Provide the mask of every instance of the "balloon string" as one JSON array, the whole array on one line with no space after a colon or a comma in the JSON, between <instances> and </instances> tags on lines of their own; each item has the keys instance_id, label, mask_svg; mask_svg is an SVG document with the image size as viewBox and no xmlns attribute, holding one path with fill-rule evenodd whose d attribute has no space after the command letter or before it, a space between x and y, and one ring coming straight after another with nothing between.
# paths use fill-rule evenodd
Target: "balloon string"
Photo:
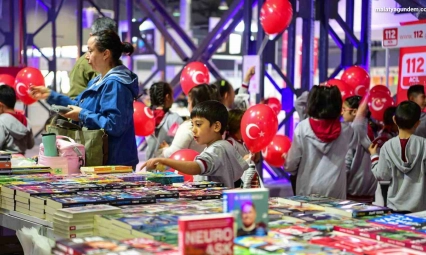
<instances>
[{"instance_id":1,"label":"balloon string","mask_svg":"<svg viewBox=\"0 0 426 255\"><path fill-rule=\"evenodd\" d=\"M269 39L269 35L265 35L265 36L259 49L257 55L259 55L263 54L263 52L266 46Z\"/></svg>"}]
</instances>

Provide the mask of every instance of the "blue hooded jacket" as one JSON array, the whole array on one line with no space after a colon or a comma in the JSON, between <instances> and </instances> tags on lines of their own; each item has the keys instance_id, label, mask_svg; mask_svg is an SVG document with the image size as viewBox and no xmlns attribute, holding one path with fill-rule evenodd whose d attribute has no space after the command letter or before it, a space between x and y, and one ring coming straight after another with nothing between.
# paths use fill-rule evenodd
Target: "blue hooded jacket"
<instances>
[{"instance_id":1,"label":"blue hooded jacket","mask_svg":"<svg viewBox=\"0 0 426 255\"><path fill-rule=\"evenodd\" d=\"M75 105L81 107L82 109L79 115L80 125L92 129L104 129L108 136L108 165L119 165L136 166L138 163L138 158L135 137L133 114L134 110L133 103L139 92L137 75L132 72L122 64L113 68L101 79L101 75L97 76L89 82L86 90L85 90L73 100L66 96L53 91L47 100L48 104L55 104L64 106L71 105Z\"/></svg>"}]
</instances>

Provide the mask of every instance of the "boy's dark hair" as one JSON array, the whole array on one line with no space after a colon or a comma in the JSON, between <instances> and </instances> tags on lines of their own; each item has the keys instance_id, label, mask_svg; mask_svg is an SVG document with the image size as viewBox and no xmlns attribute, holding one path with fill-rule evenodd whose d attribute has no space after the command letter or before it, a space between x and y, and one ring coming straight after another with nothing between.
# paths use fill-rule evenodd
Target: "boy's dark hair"
<instances>
[{"instance_id":1,"label":"boy's dark hair","mask_svg":"<svg viewBox=\"0 0 426 255\"><path fill-rule=\"evenodd\" d=\"M117 33L118 33L118 30L116 21L108 17L100 17L94 21L91 27L92 33L96 33L103 30L111 30Z\"/></svg>"},{"instance_id":2,"label":"boy's dark hair","mask_svg":"<svg viewBox=\"0 0 426 255\"><path fill-rule=\"evenodd\" d=\"M190 117L191 119L197 117L203 118L207 119L210 123L210 126L217 122L217 121L221 123L220 135L221 134L222 136L226 129L228 121L228 113L227 109L221 102L213 100L208 100L210 101L205 101L198 104L194 107L191 113Z\"/></svg>"},{"instance_id":3,"label":"boy's dark hair","mask_svg":"<svg viewBox=\"0 0 426 255\"><path fill-rule=\"evenodd\" d=\"M212 100L220 101L220 96L215 86L211 86L207 84L201 84L194 87L189 91L188 96L189 97L191 98L192 102L192 107L194 107L200 103L203 102L207 101Z\"/></svg>"},{"instance_id":4,"label":"boy's dark hair","mask_svg":"<svg viewBox=\"0 0 426 255\"><path fill-rule=\"evenodd\" d=\"M307 114L311 117L318 119L338 119L341 114L342 104L342 100L341 93L337 86L330 86L332 87L314 85L309 93L307 105Z\"/></svg>"},{"instance_id":5,"label":"boy's dark hair","mask_svg":"<svg viewBox=\"0 0 426 255\"><path fill-rule=\"evenodd\" d=\"M228 81L224 80L217 80L217 81L212 84L212 85L216 87L216 88L219 92L221 99L223 99L226 93L230 93L231 90L233 90L233 87Z\"/></svg>"},{"instance_id":6,"label":"boy's dark hair","mask_svg":"<svg viewBox=\"0 0 426 255\"><path fill-rule=\"evenodd\" d=\"M227 130L229 134L229 135L233 135L237 133L240 129L241 124L241 120L245 112L244 110L238 109L233 109L228 112L228 121Z\"/></svg>"},{"instance_id":7,"label":"boy's dark hair","mask_svg":"<svg viewBox=\"0 0 426 255\"><path fill-rule=\"evenodd\" d=\"M0 85L0 102L4 104L7 108L12 109L14 109L16 102L16 96L15 92L13 88L7 85Z\"/></svg>"},{"instance_id":8,"label":"boy's dark hair","mask_svg":"<svg viewBox=\"0 0 426 255\"><path fill-rule=\"evenodd\" d=\"M393 106L389 107L384 111L384 116L383 121L384 125L389 125L387 126L394 124L393 120L393 116L395 116L395 112L397 107Z\"/></svg>"},{"instance_id":9,"label":"boy's dark hair","mask_svg":"<svg viewBox=\"0 0 426 255\"><path fill-rule=\"evenodd\" d=\"M173 95L171 86L168 83L164 82L159 82L152 84L152 85L149 90L149 92L151 103L151 109L155 109L155 108L160 106L164 106L164 100L167 94L168 94L172 97ZM166 111L169 109L163 109Z\"/></svg>"},{"instance_id":10,"label":"boy's dark hair","mask_svg":"<svg viewBox=\"0 0 426 255\"><path fill-rule=\"evenodd\" d=\"M415 103L411 101L402 101L397 107L395 113L395 121L397 125L400 129L405 129L405 130L413 128L415 124L419 121L421 113L421 109L420 106Z\"/></svg>"},{"instance_id":11,"label":"boy's dark hair","mask_svg":"<svg viewBox=\"0 0 426 255\"><path fill-rule=\"evenodd\" d=\"M420 94L425 94L424 90L424 86L419 84L414 85L410 86L407 92L407 97L409 101L410 99L410 97L414 97Z\"/></svg>"}]
</instances>

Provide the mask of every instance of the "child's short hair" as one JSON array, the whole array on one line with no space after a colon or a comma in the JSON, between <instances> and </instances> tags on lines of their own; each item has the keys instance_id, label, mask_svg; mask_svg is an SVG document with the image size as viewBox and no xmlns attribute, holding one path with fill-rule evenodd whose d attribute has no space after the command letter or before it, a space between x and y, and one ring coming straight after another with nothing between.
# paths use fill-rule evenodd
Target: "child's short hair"
<instances>
[{"instance_id":1,"label":"child's short hair","mask_svg":"<svg viewBox=\"0 0 426 255\"><path fill-rule=\"evenodd\" d=\"M207 119L210 123L210 125L213 125L217 121L221 123L221 127L220 132L221 136L225 131L227 126L228 120L228 113L227 109L221 102L212 100L208 100L210 101L205 101L198 104L194 107L191 113L190 117L191 119L197 117L199 117Z\"/></svg>"},{"instance_id":2,"label":"child's short hair","mask_svg":"<svg viewBox=\"0 0 426 255\"><path fill-rule=\"evenodd\" d=\"M393 106L389 107L385 110L383 120L384 125L389 125L387 126L394 124L393 120L393 116L395 116L395 112L397 107Z\"/></svg>"},{"instance_id":3,"label":"child's short hair","mask_svg":"<svg viewBox=\"0 0 426 255\"><path fill-rule=\"evenodd\" d=\"M244 110L238 109L233 109L228 112L228 121L227 130L229 134L229 135L233 135L237 133L240 129L241 124L241 120L245 112Z\"/></svg>"},{"instance_id":4,"label":"child's short hair","mask_svg":"<svg viewBox=\"0 0 426 255\"><path fill-rule=\"evenodd\" d=\"M410 101L410 97L414 97L420 94L425 94L424 90L424 86L419 84L414 85L410 86L407 92L407 97Z\"/></svg>"},{"instance_id":5,"label":"child's short hair","mask_svg":"<svg viewBox=\"0 0 426 255\"><path fill-rule=\"evenodd\" d=\"M220 101L220 96L218 91L216 87L215 86L211 86L207 84L201 84L194 87L189 91L188 95L191 99L192 105L192 107L194 107L200 103L206 101L213 100Z\"/></svg>"},{"instance_id":6,"label":"child's short hair","mask_svg":"<svg viewBox=\"0 0 426 255\"><path fill-rule=\"evenodd\" d=\"M332 87L324 86L319 86L315 85L309 93L307 105L307 114L311 117L318 119L338 119L341 114L342 104L342 100L341 93L337 86L330 86Z\"/></svg>"},{"instance_id":7,"label":"child's short hair","mask_svg":"<svg viewBox=\"0 0 426 255\"><path fill-rule=\"evenodd\" d=\"M16 96L15 92L13 88L7 85L0 85L0 102L4 104L7 108L12 109L14 109L16 102Z\"/></svg>"},{"instance_id":8,"label":"child's short hair","mask_svg":"<svg viewBox=\"0 0 426 255\"><path fill-rule=\"evenodd\" d=\"M218 80L211 85L214 85L219 92L220 93L220 97L223 98L227 92L228 94L232 89L233 91L233 87L228 81L224 80Z\"/></svg>"},{"instance_id":9,"label":"child's short hair","mask_svg":"<svg viewBox=\"0 0 426 255\"><path fill-rule=\"evenodd\" d=\"M172 98L173 96L172 89L170 85L168 83L164 82L159 82L152 84L152 85L149 90L149 92L151 103L151 108L153 108L164 105L164 99L167 94L169 94Z\"/></svg>"},{"instance_id":10,"label":"child's short hair","mask_svg":"<svg viewBox=\"0 0 426 255\"><path fill-rule=\"evenodd\" d=\"M411 101L402 101L397 107L395 113L395 121L397 125L400 129L409 129L413 128L415 124L419 121L421 113L421 109L420 106L415 103Z\"/></svg>"},{"instance_id":11,"label":"child's short hair","mask_svg":"<svg viewBox=\"0 0 426 255\"><path fill-rule=\"evenodd\" d=\"M362 97L360 96L354 95L356 96L353 96L346 98L344 102L346 102L350 108L354 109L358 109L361 101L362 99Z\"/></svg>"}]
</instances>

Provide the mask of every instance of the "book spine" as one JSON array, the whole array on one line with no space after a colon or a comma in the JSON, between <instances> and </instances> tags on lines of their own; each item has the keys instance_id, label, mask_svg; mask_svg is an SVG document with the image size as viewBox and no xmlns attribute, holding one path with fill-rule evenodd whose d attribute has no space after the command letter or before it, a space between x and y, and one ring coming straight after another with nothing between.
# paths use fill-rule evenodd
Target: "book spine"
<instances>
[{"instance_id":1,"label":"book spine","mask_svg":"<svg viewBox=\"0 0 426 255\"><path fill-rule=\"evenodd\" d=\"M426 251L426 243L406 243L406 247L414 250L425 251Z\"/></svg>"},{"instance_id":2,"label":"book spine","mask_svg":"<svg viewBox=\"0 0 426 255\"><path fill-rule=\"evenodd\" d=\"M406 241L402 241L389 238L378 235L377 238L377 240L383 242L395 245L404 247L408 247L409 242L408 244Z\"/></svg>"},{"instance_id":3,"label":"book spine","mask_svg":"<svg viewBox=\"0 0 426 255\"><path fill-rule=\"evenodd\" d=\"M183 255L187 255L185 252L185 236L184 234L186 230L186 222L184 221L178 221L178 244L179 254Z\"/></svg>"},{"instance_id":4,"label":"book spine","mask_svg":"<svg viewBox=\"0 0 426 255\"><path fill-rule=\"evenodd\" d=\"M350 229L338 226L334 226L334 230L340 232L349 234L354 235L359 235L360 233L360 231L355 229Z\"/></svg>"}]
</instances>

